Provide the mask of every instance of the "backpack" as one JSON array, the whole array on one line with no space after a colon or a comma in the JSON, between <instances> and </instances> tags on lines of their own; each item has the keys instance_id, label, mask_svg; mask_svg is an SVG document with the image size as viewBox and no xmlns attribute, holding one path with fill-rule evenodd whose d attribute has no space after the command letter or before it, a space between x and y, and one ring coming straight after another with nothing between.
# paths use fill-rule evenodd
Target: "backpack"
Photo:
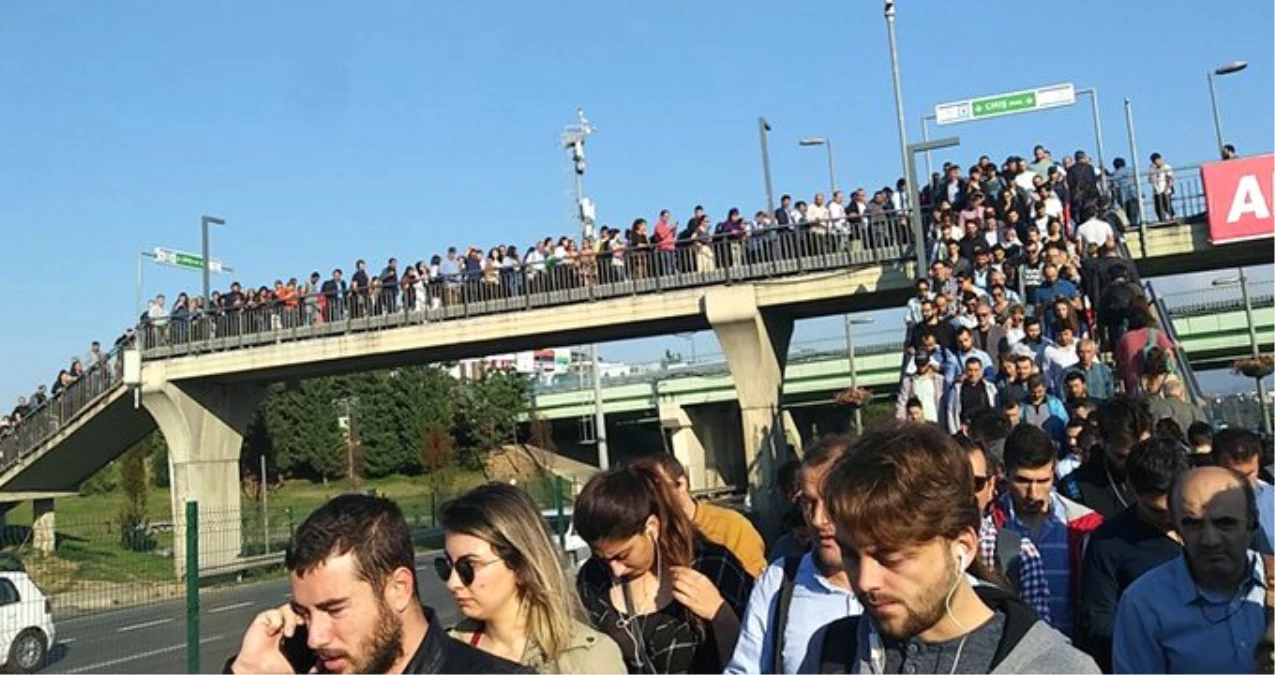
<instances>
[{"instance_id":1,"label":"backpack","mask_svg":"<svg viewBox=\"0 0 1275 675\"><path fill-rule=\"evenodd\" d=\"M1000 570L1005 577L1010 586L1010 590L1016 594L1019 593L1021 574L1021 553L1022 535L1011 528L1003 527L998 530L995 543L995 560Z\"/></svg>"},{"instance_id":2,"label":"backpack","mask_svg":"<svg viewBox=\"0 0 1275 675\"><path fill-rule=\"evenodd\" d=\"M771 624L774 644L772 652L772 661L770 673L783 673L782 651L784 646L784 635L795 584L795 578L804 556L798 556L789 556L784 558L784 577L779 592L778 599Z\"/></svg>"},{"instance_id":3,"label":"backpack","mask_svg":"<svg viewBox=\"0 0 1275 675\"><path fill-rule=\"evenodd\" d=\"M847 673L853 669L858 650L858 627L861 615L843 617L828 625L821 648L819 666L819 673Z\"/></svg>"}]
</instances>

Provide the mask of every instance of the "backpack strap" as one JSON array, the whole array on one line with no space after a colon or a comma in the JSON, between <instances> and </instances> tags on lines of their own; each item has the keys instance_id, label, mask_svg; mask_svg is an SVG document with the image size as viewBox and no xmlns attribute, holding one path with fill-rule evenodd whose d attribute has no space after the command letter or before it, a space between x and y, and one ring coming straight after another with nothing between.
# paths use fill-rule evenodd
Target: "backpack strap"
<instances>
[{"instance_id":1,"label":"backpack strap","mask_svg":"<svg viewBox=\"0 0 1275 675\"><path fill-rule=\"evenodd\" d=\"M788 556L784 558L784 576L779 593L774 615L771 625L773 639L772 660L770 673L783 673L782 653L784 645L784 636L797 573L804 556L797 556Z\"/></svg>"},{"instance_id":2,"label":"backpack strap","mask_svg":"<svg viewBox=\"0 0 1275 675\"><path fill-rule=\"evenodd\" d=\"M820 652L820 673L848 673L853 672L857 655L858 627L861 615L853 615L836 620L827 626Z\"/></svg>"},{"instance_id":3,"label":"backpack strap","mask_svg":"<svg viewBox=\"0 0 1275 675\"><path fill-rule=\"evenodd\" d=\"M1015 593L1019 593L1021 574L1021 553L1022 535L1014 529L1007 527L1002 527L997 534L995 545L995 551L996 561L1001 571L1010 585L1010 590Z\"/></svg>"}]
</instances>

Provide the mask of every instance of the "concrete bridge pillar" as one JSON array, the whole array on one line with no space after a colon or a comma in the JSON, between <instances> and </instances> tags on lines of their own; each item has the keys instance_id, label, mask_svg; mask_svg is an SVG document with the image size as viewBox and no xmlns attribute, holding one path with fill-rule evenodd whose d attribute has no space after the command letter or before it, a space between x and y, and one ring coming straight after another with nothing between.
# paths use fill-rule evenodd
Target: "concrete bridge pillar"
<instances>
[{"instance_id":1,"label":"concrete bridge pillar","mask_svg":"<svg viewBox=\"0 0 1275 675\"><path fill-rule=\"evenodd\" d=\"M266 394L265 387L223 385L203 382L163 383L143 387L142 403L154 418L169 448L169 463L174 535L174 559L178 577L184 576L186 547L185 502L197 499L199 507L199 563L201 569L234 562L241 554L240 487L239 458L243 437L254 411Z\"/></svg>"},{"instance_id":2,"label":"concrete bridge pillar","mask_svg":"<svg viewBox=\"0 0 1275 675\"><path fill-rule=\"evenodd\" d=\"M780 407L784 369L794 322L790 317L760 310L757 304L754 285L709 288L703 300L703 310L718 339L735 384L741 416L745 462L748 472L751 503L758 514L764 535L770 538L777 536L779 528L779 496L775 487L777 467L787 456L782 412Z\"/></svg>"},{"instance_id":3,"label":"concrete bridge pillar","mask_svg":"<svg viewBox=\"0 0 1275 675\"><path fill-rule=\"evenodd\" d=\"M33 499L32 541L34 550L43 555L51 555L55 553L56 545L56 538L54 500L50 498Z\"/></svg>"}]
</instances>

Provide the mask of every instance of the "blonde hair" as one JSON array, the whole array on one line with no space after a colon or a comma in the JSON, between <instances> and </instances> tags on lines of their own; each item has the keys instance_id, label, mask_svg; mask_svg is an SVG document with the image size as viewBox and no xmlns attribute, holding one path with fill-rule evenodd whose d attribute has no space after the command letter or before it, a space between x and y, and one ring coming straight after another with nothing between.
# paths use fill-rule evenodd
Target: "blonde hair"
<instances>
[{"instance_id":1,"label":"blonde hair","mask_svg":"<svg viewBox=\"0 0 1275 675\"><path fill-rule=\"evenodd\" d=\"M515 574L517 591L522 604L528 639L541 649L548 664L556 661L569 647L575 622L584 620L585 612L558 547L553 543L550 529L534 503L521 489L505 484L492 483L472 490L448 505L442 515L442 526L449 532L469 535L485 541Z\"/></svg>"}]
</instances>

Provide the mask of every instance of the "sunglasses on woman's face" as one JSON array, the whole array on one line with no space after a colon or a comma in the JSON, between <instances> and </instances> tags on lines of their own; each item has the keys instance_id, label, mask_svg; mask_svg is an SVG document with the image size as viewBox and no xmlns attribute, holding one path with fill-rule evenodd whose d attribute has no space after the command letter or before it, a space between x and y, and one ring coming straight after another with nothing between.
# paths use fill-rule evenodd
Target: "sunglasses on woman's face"
<instances>
[{"instance_id":1,"label":"sunglasses on woman's face","mask_svg":"<svg viewBox=\"0 0 1275 675\"><path fill-rule=\"evenodd\" d=\"M455 563L445 556L435 558L434 563L435 571L444 583L449 581L454 570L464 586L470 586L474 581L477 570L499 561L499 558L486 561L477 560L471 557L464 557Z\"/></svg>"}]
</instances>

